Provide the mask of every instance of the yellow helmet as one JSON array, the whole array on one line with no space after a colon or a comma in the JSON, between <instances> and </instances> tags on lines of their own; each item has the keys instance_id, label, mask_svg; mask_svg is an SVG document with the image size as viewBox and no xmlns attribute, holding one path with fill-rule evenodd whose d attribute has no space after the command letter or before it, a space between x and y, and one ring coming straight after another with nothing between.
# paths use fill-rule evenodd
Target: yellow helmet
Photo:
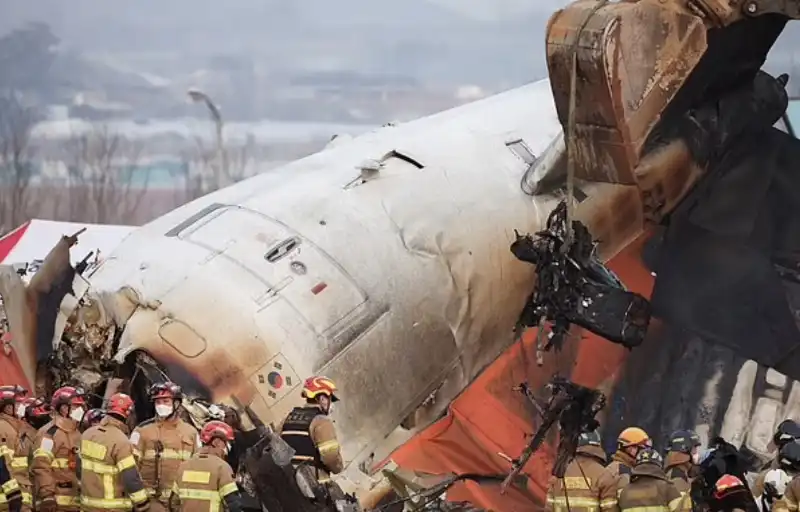
<instances>
[{"instance_id":1,"label":"yellow helmet","mask_svg":"<svg viewBox=\"0 0 800 512\"><path fill-rule=\"evenodd\" d=\"M306 379L303 386L302 396L308 399L312 399L319 395L326 395L330 397L331 401L338 401L338 397L336 396L337 388L334 382L329 378L322 376L313 376Z\"/></svg>"},{"instance_id":2,"label":"yellow helmet","mask_svg":"<svg viewBox=\"0 0 800 512\"><path fill-rule=\"evenodd\" d=\"M618 438L618 447L623 448L633 446L652 446L652 441L648 434L643 429L636 427L628 427L621 432Z\"/></svg>"}]
</instances>

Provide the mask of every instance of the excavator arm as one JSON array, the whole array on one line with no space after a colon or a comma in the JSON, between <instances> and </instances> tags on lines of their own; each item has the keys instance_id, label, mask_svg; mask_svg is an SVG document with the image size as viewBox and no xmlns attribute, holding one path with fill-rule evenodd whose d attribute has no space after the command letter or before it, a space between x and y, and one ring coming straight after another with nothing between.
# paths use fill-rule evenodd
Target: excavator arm
<instances>
[{"instance_id":1,"label":"excavator arm","mask_svg":"<svg viewBox=\"0 0 800 512\"><path fill-rule=\"evenodd\" d=\"M793 379L800 379L800 208L800 141L772 126L785 114L788 99L785 88L789 76L773 77L760 70L787 21L800 18L800 0L578 0L552 15L547 28L547 62L557 111L565 133L573 180L609 183L638 189L645 218L658 227L648 243L645 262L656 277L651 300L652 314L709 342L726 346L736 354L775 369Z\"/></svg>"},{"instance_id":2,"label":"excavator arm","mask_svg":"<svg viewBox=\"0 0 800 512\"><path fill-rule=\"evenodd\" d=\"M646 150L646 142L657 123L702 104L709 96L717 95L753 77L760 68L787 20L800 18L800 0L642 0L636 1L578 0L552 15L547 28L547 63L558 114L565 131L574 123L571 155L577 179L632 185L638 184L637 171ZM574 107L570 109L570 96L575 93Z\"/></svg>"}]
</instances>

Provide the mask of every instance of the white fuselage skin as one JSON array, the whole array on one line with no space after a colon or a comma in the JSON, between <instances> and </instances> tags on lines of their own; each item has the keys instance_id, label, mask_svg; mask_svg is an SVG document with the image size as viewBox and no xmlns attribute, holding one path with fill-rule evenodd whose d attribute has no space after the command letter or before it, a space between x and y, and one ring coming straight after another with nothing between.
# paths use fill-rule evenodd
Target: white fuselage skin
<instances>
[{"instance_id":1,"label":"white fuselage skin","mask_svg":"<svg viewBox=\"0 0 800 512\"><path fill-rule=\"evenodd\" d=\"M379 129L189 203L139 228L124 241L90 279L95 292L113 292L129 286L143 304L126 323L117 359L121 361L135 351L143 350L167 367L189 371L213 392L212 400L230 402L232 396L251 407L266 422L276 424L299 402L302 379L314 374L324 374L338 383L341 399L333 414L348 467L344 479L361 487L365 482L359 467L368 467L444 412L450 401L512 342L512 327L531 289L534 267L516 260L509 250L516 229L527 232L539 229L558 199L553 196L531 197L521 192L520 181L529 165L506 144L521 139L534 155L540 157L561 132L548 81L541 81L496 96L409 123ZM586 184L577 212L606 244L605 256L617 251L641 231L638 197L628 186ZM365 160L380 160L394 151L405 157L388 157L380 170L362 172L359 168ZM628 216L622 228L614 211Z\"/></svg>"}]
</instances>

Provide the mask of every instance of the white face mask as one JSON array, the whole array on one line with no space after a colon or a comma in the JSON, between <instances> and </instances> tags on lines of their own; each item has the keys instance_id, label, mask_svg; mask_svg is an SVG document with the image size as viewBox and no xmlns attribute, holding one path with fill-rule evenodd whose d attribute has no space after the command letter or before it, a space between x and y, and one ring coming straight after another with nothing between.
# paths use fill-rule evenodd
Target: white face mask
<instances>
[{"instance_id":1,"label":"white face mask","mask_svg":"<svg viewBox=\"0 0 800 512\"><path fill-rule=\"evenodd\" d=\"M76 407L71 410L70 413L69 417L76 422L80 422L83 418L85 411L84 409L80 407Z\"/></svg>"},{"instance_id":2,"label":"white face mask","mask_svg":"<svg viewBox=\"0 0 800 512\"><path fill-rule=\"evenodd\" d=\"M335 408L333 402L330 402L328 406L328 410L327 414L330 415L332 414Z\"/></svg>"},{"instance_id":3,"label":"white face mask","mask_svg":"<svg viewBox=\"0 0 800 512\"><path fill-rule=\"evenodd\" d=\"M232 446L230 442L229 442L227 443L226 444L225 453L226 455L230 453Z\"/></svg>"},{"instance_id":4,"label":"white face mask","mask_svg":"<svg viewBox=\"0 0 800 512\"><path fill-rule=\"evenodd\" d=\"M21 419L25 419L26 406L23 404L19 404L16 409L16 416Z\"/></svg>"},{"instance_id":5,"label":"white face mask","mask_svg":"<svg viewBox=\"0 0 800 512\"><path fill-rule=\"evenodd\" d=\"M174 409L173 405L160 404L156 404L155 407L156 414L160 417L164 418L169 417L173 413Z\"/></svg>"}]
</instances>

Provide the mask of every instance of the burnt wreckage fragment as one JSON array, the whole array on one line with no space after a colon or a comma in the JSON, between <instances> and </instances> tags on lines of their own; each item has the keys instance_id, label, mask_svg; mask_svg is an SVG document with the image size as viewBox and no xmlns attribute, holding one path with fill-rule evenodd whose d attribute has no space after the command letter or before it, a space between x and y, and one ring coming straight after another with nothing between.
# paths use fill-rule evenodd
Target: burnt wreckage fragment
<instances>
[{"instance_id":1,"label":"burnt wreckage fragment","mask_svg":"<svg viewBox=\"0 0 800 512\"><path fill-rule=\"evenodd\" d=\"M578 440L581 433L595 431L600 424L594 417L605 406L606 400L605 395L600 391L575 384L561 377L554 377L547 386L551 395L545 405L541 407L526 385L520 386L521 391L532 401L541 414L541 423L528 445L517 460L512 461L512 470L504 481L501 488L504 492L524 468L530 458L543 443L550 429L558 423L559 429L559 443L552 471L552 475L563 479L567 466L576 452Z\"/></svg>"},{"instance_id":2,"label":"burnt wreckage fragment","mask_svg":"<svg viewBox=\"0 0 800 512\"><path fill-rule=\"evenodd\" d=\"M595 253L596 243L592 240L588 230L580 221L572 221L573 240L567 244L567 226L566 201L561 201L548 217L545 230L538 232L533 236L518 234L511 246L511 251L518 259L536 265L537 271L535 285L517 322L517 333L526 327L538 327L544 320L550 323L551 331L544 349L548 350L552 347L559 349L571 325L575 324L611 341L632 348L641 344L647 331L651 315L650 304L643 296L627 290L618 278L600 262Z\"/></svg>"}]
</instances>

